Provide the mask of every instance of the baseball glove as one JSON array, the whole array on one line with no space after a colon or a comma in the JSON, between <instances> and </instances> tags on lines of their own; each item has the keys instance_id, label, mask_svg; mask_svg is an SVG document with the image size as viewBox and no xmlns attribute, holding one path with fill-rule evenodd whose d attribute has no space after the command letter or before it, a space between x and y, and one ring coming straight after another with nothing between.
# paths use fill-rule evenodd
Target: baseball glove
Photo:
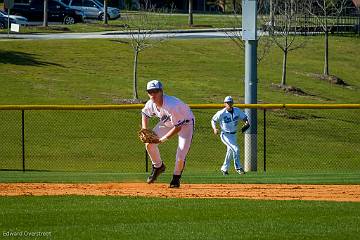
<instances>
[{"instance_id":1,"label":"baseball glove","mask_svg":"<svg viewBox=\"0 0 360 240\"><path fill-rule=\"evenodd\" d=\"M250 124L246 124L242 126L241 131L243 134L250 126Z\"/></svg>"},{"instance_id":2,"label":"baseball glove","mask_svg":"<svg viewBox=\"0 0 360 240\"><path fill-rule=\"evenodd\" d=\"M139 138L141 142L146 143L159 143L159 138L155 132L149 129L141 129L138 133Z\"/></svg>"}]
</instances>

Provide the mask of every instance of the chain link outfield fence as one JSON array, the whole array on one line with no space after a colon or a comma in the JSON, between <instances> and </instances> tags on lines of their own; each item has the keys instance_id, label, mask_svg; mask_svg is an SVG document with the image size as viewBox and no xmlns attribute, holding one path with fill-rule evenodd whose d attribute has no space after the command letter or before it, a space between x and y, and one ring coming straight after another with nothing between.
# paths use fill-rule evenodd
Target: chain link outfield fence
<instances>
[{"instance_id":1,"label":"chain link outfield fence","mask_svg":"<svg viewBox=\"0 0 360 240\"><path fill-rule=\"evenodd\" d=\"M0 110L0 170L102 172L136 173L147 172L152 163L147 159L144 145L138 140L137 132L140 128L141 118L140 110L142 105L126 105L46 106L17 106L1 105ZM282 172L327 173L331 172L360 173L360 104L330 105L286 105L282 104L262 105L249 105L237 104L241 108L257 108L258 120L258 159L257 166L258 172ZM227 150L218 137L213 134L210 122L213 116L223 105L191 105L196 118L196 126L192 145L187 158L186 173L207 172L218 172ZM159 146L163 160L171 169L174 163L177 144L176 137ZM238 136L241 152L241 161L244 161L244 137L239 132ZM157 119L150 122L155 126Z\"/></svg>"}]
</instances>

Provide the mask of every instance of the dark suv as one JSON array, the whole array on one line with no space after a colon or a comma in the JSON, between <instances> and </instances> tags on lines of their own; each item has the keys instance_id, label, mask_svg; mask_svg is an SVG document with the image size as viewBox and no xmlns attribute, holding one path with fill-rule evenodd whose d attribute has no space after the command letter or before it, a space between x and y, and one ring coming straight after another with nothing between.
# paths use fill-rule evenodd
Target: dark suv
<instances>
[{"instance_id":1,"label":"dark suv","mask_svg":"<svg viewBox=\"0 0 360 240\"><path fill-rule=\"evenodd\" d=\"M84 18L84 14L82 11L76 10L70 8L64 4L55 0L48 0L48 20L51 21L62 22L65 24L73 24L79 22L83 22ZM15 3L14 7L11 9L11 13L14 14L23 16L33 21L39 21L43 20L44 4L44 0L32 0L27 4L22 4L24 3L19 4Z\"/></svg>"},{"instance_id":2,"label":"dark suv","mask_svg":"<svg viewBox=\"0 0 360 240\"><path fill-rule=\"evenodd\" d=\"M0 16L0 29L2 29L7 28L8 24L8 18L6 17ZM9 20L11 25L11 23L14 23L16 22L14 20L10 18Z\"/></svg>"}]
</instances>

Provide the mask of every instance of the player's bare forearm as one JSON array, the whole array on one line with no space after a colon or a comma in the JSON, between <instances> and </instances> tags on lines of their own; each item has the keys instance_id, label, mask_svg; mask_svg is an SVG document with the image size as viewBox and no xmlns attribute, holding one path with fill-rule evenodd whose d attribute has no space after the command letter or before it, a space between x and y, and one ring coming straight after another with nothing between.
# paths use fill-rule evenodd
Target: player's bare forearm
<instances>
[{"instance_id":1,"label":"player's bare forearm","mask_svg":"<svg viewBox=\"0 0 360 240\"><path fill-rule=\"evenodd\" d=\"M219 131L217 128L213 128L213 131L215 135L217 135Z\"/></svg>"},{"instance_id":2,"label":"player's bare forearm","mask_svg":"<svg viewBox=\"0 0 360 240\"><path fill-rule=\"evenodd\" d=\"M178 133L181 130L182 126L176 126L178 127L173 127L170 131L161 138L160 137L160 142L164 142L170 138L174 135Z\"/></svg>"},{"instance_id":3,"label":"player's bare forearm","mask_svg":"<svg viewBox=\"0 0 360 240\"><path fill-rule=\"evenodd\" d=\"M178 127L173 127L166 135L165 134L166 138L170 138L174 135L176 134L181 130L182 126L176 126Z\"/></svg>"},{"instance_id":4,"label":"player's bare forearm","mask_svg":"<svg viewBox=\"0 0 360 240\"><path fill-rule=\"evenodd\" d=\"M217 128L216 123L216 121L212 120L211 123L212 128L215 135L217 135L219 131Z\"/></svg>"},{"instance_id":5,"label":"player's bare forearm","mask_svg":"<svg viewBox=\"0 0 360 240\"><path fill-rule=\"evenodd\" d=\"M148 127L149 120L148 117L143 114L142 115L142 129L147 129Z\"/></svg>"}]
</instances>

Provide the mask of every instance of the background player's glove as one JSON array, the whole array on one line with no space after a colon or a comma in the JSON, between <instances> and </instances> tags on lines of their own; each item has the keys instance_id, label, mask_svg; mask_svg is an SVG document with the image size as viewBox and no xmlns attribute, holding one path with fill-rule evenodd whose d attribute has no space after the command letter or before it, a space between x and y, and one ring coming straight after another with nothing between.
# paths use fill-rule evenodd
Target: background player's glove
<instances>
[{"instance_id":1,"label":"background player's glove","mask_svg":"<svg viewBox=\"0 0 360 240\"><path fill-rule=\"evenodd\" d=\"M250 124L246 124L241 128L241 132L244 133L250 126Z\"/></svg>"},{"instance_id":2,"label":"background player's glove","mask_svg":"<svg viewBox=\"0 0 360 240\"><path fill-rule=\"evenodd\" d=\"M141 129L138 133L139 138L141 142L146 143L159 143L159 138L155 132L149 129Z\"/></svg>"}]
</instances>

